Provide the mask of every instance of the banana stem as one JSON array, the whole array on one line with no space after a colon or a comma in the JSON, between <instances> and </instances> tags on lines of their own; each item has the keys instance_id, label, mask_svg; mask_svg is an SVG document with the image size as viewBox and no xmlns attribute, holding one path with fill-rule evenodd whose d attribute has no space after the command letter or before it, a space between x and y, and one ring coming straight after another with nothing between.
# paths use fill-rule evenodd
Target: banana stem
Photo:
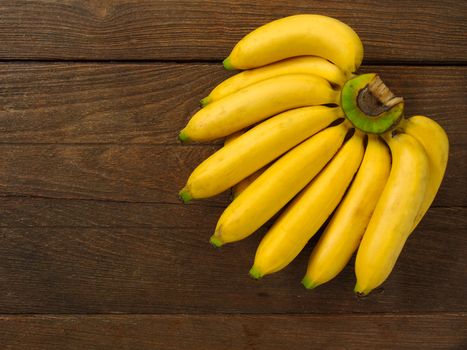
<instances>
[{"instance_id":1,"label":"banana stem","mask_svg":"<svg viewBox=\"0 0 467 350\"><path fill-rule=\"evenodd\" d=\"M403 98L395 96L392 92L384 83L377 74L374 79L369 82L368 87L368 91L372 96L376 98L379 103L371 107L378 108L382 104L384 108L388 109L394 106L399 103L403 102Z\"/></svg>"},{"instance_id":2,"label":"banana stem","mask_svg":"<svg viewBox=\"0 0 467 350\"><path fill-rule=\"evenodd\" d=\"M381 134L386 132L395 128L402 119L403 113L404 101L402 97L397 97L384 83L378 75L374 74L364 74L355 77L347 81L342 89L341 96L341 106L348 120L358 129L364 132L375 134Z\"/></svg>"}]
</instances>

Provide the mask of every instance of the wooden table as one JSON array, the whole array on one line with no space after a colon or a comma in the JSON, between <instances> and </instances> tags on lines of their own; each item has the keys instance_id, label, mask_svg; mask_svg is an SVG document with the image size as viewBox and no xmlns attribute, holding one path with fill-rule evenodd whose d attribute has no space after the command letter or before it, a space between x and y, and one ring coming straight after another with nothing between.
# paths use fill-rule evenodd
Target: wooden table
<instances>
[{"instance_id":1,"label":"wooden table","mask_svg":"<svg viewBox=\"0 0 467 350\"><path fill-rule=\"evenodd\" d=\"M1 349L217 349L467 349L467 136L467 3L463 1L281 1L238 1L4 0L0 2L0 339ZM405 97L407 114L424 114L433 117L447 130L452 147L446 178L432 208L408 242L392 275L382 288L364 299L353 295L354 276L352 264L333 281L311 292L300 285L310 250L310 245L288 268L257 283L247 273L261 234L216 251L207 242L228 199L228 194L184 206L176 196L193 167L219 147L219 143L181 146L175 137L210 89L229 75L220 64L237 40L254 28L273 19L296 13L319 13L339 18L353 27L361 37L366 50L362 72L379 72L386 83L398 94Z\"/></svg>"}]
</instances>

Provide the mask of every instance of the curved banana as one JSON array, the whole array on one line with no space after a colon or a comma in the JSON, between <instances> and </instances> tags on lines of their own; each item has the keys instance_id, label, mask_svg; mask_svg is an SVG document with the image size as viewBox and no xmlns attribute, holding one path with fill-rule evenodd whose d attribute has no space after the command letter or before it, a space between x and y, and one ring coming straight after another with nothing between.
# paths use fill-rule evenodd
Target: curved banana
<instances>
[{"instance_id":1,"label":"curved banana","mask_svg":"<svg viewBox=\"0 0 467 350\"><path fill-rule=\"evenodd\" d=\"M266 79L285 74L311 74L319 76L327 80L331 83L341 86L346 82L346 75L335 65L328 61L320 57L310 56L304 56L302 57L295 57L254 69L241 72L227 79L214 88L209 95L200 101L201 105L205 106L237 91L245 87Z\"/></svg>"},{"instance_id":2,"label":"curved banana","mask_svg":"<svg viewBox=\"0 0 467 350\"><path fill-rule=\"evenodd\" d=\"M240 240L250 235L270 219L275 214L302 189L311 181L334 155L342 144L348 129L346 123L326 129L307 140L288 152L274 163L236 198L225 210L218 221L215 232L210 241L215 247L223 244Z\"/></svg>"},{"instance_id":3,"label":"curved banana","mask_svg":"<svg viewBox=\"0 0 467 350\"><path fill-rule=\"evenodd\" d=\"M360 65L363 57L363 46L357 34L348 25L336 19L321 15L307 14L286 17L276 20L262 26L252 31L238 42L228 57L224 61L224 68L229 69L248 69L258 67L290 57L309 55L319 56L329 60L346 72L355 72Z\"/></svg>"},{"instance_id":4,"label":"curved banana","mask_svg":"<svg viewBox=\"0 0 467 350\"><path fill-rule=\"evenodd\" d=\"M386 141L391 149L392 165L388 181L378 202L363 237L356 257L355 270L357 281L354 291L360 294L366 295L384 282L391 272L404 245L414 226L426 192L429 172L429 161L423 146L413 137L407 134L397 134L393 137L386 135Z\"/></svg>"},{"instance_id":5,"label":"curved banana","mask_svg":"<svg viewBox=\"0 0 467 350\"><path fill-rule=\"evenodd\" d=\"M193 198L206 198L221 193L239 182L299 143L327 126L342 115L342 111L337 107L333 108L324 106L313 106L290 110L274 117L254 127L226 145L201 163L190 176L186 185L180 193L181 198L186 202Z\"/></svg>"},{"instance_id":6,"label":"curved banana","mask_svg":"<svg viewBox=\"0 0 467 350\"><path fill-rule=\"evenodd\" d=\"M310 289L329 281L337 275L346 265L358 246L389 176L391 160L388 148L384 142L375 135L368 135L368 142L362 162L356 176L343 200L338 207L331 220L311 254L306 274L302 282L306 288Z\"/></svg>"},{"instance_id":7,"label":"curved banana","mask_svg":"<svg viewBox=\"0 0 467 350\"><path fill-rule=\"evenodd\" d=\"M272 227L262 240L257 250L253 266L250 271L250 275L255 278L260 278L265 275L278 271L288 265L300 252L312 236L316 233L339 203L358 168L361 162L364 153L363 134L356 132L352 138L346 143L333 159L323 170L293 201L280 216Z\"/></svg>"},{"instance_id":8,"label":"curved banana","mask_svg":"<svg viewBox=\"0 0 467 350\"><path fill-rule=\"evenodd\" d=\"M324 104L337 103L339 93L332 89L328 81L317 76L302 74L289 74L268 79L246 87L198 111L190 120L187 125L179 134L179 139L183 142L190 141L205 141L212 140L229 135L246 127L283 111L299 107Z\"/></svg>"},{"instance_id":9,"label":"curved banana","mask_svg":"<svg viewBox=\"0 0 467 350\"><path fill-rule=\"evenodd\" d=\"M247 177L240 182L234 186L232 188L231 199L233 200L238 197L241 193L245 191L245 189L259 177L266 170L267 166L265 166Z\"/></svg>"},{"instance_id":10,"label":"curved banana","mask_svg":"<svg viewBox=\"0 0 467 350\"><path fill-rule=\"evenodd\" d=\"M235 140L239 137L245 133L245 131L241 130L242 131L235 132L235 133L230 135L225 138L224 142L224 146L228 145L230 143Z\"/></svg>"},{"instance_id":11,"label":"curved banana","mask_svg":"<svg viewBox=\"0 0 467 350\"><path fill-rule=\"evenodd\" d=\"M231 188L231 200L232 200L238 196L254 179L253 178L256 173L260 172L261 169L242 180ZM236 139L240 136L246 131L242 130L235 133L226 137L224 141L224 146L228 145L230 143ZM249 179L252 178L251 180Z\"/></svg>"},{"instance_id":12,"label":"curved banana","mask_svg":"<svg viewBox=\"0 0 467 350\"><path fill-rule=\"evenodd\" d=\"M265 166L242 180L231 188L231 200L235 199L237 197L257 178L264 172L266 166ZM236 139L243 134L244 134L244 131L240 131L238 132L233 134L227 137L224 142L224 146L230 143Z\"/></svg>"},{"instance_id":13,"label":"curved banana","mask_svg":"<svg viewBox=\"0 0 467 350\"><path fill-rule=\"evenodd\" d=\"M414 227L419 223L431 205L437 193L443 179L447 164L449 151L449 140L443 128L438 123L431 119L424 116L413 116L404 121L402 127L404 132L416 138L421 143L425 150L429 160L430 174L428 180L427 190Z\"/></svg>"}]
</instances>

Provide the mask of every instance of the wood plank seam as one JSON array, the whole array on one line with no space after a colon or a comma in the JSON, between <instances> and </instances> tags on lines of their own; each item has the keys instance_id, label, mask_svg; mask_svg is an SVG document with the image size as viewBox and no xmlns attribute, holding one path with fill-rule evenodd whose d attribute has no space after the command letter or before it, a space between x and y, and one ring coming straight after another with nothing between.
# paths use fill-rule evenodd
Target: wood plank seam
<instances>
[{"instance_id":1,"label":"wood plank seam","mask_svg":"<svg viewBox=\"0 0 467 350\"><path fill-rule=\"evenodd\" d=\"M52 64L56 63L77 64L111 64L115 65L124 64L135 64L139 65L152 64L173 64L188 65L192 64L203 65L222 65L222 59L186 59L182 60L178 59L123 59L10 59L0 58L0 64L11 64L15 63L32 64ZM364 59L361 66L364 67L373 66L396 67L467 67L467 62L459 61L427 61L423 62L415 61L405 61L375 60L366 60Z\"/></svg>"}]
</instances>

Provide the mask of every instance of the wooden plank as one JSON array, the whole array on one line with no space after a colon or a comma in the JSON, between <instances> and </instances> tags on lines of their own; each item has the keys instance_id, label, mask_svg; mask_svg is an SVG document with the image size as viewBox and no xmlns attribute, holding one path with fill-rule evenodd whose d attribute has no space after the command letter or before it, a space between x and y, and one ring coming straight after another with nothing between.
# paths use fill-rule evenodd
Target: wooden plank
<instances>
[{"instance_id":1,"label":"wooden plank","mask_svg":"<svg viewBox=\"0 0 467 350\"><path fill-rule=\"evenodd\" d=\"M196 227L188 229L162 228L0 228L0 254L2 261L0 268L0 282L4 291L0 294L0 313L247 313L287 313L452 312L467 311L465 302L467 273L465 267L467 263L467 208L431 209L431 211L408 241L393 273L383 287L366 298L357 298L352 291L355 281L352 263L333 281L313 291L307 291L300 284L314 239L292 264L284 270L259 281L252 280L248 275L257 245L264 231L259 232L250 238L217 250L207 243L214 227Z\"/></svg>"},{"instance_id":2,"label":"wooden plank","mask_svg":"<svg viewBox=\"0 0 467 350\"><path fill-rule=\"evenodd\" d=\"M216 84L231 75L218 64L46 64L6 64L0 64L0 143L116 143L177 144L177 135L189 118L198 108L198 101L208 93ZM406 98L406 115L423 114L433 117L447 130L453 144L467 144L467 124L461 116L467 112L467 100L464 93L467 89L467 67L443 67L365 66L362 72L379 72L394 92Z\"/></svg>"},{"instance_id":3,"label":"wooden plank","mask_svg":"<svg viewBox=\"0 0 467 350\"><path fill-rule=\"evenodd\" d=\"M157 144L178 143L177 136L188 116L198 108L198 99L209 89L211 79L208 74L215 71L213 66L199 65L155 64L39 64L2 64L0 68L0 84L2 91L0 98L0 142L68 143L142 143ZM218 75L222 70L217 66Z\"/></svg>"},{"instance_id":4,"label":"wooden plank","mask_svg":"<svg viewBox=\"0 0 467 350\"><path fill-rule=\"evenodd\" d=\"M170 203L179 203L178 192L183 186L194 166L210 155L217 148L213 146L198 147L135 145L50 145L46 146L14 145L0 145L0 187L2 196L26 196L68 199L93 199L108 201ZM206 202L224 203L229 196L225 195Z\"/></svg>"},{"instance_id":5,"label":"wooden plank","mask_svg":"<svg viewBox=\"0 0 467 350\"><path fill-rule=\"evenodd\" d=\"M119 350L133 349L144 350L154 349L175 350L184 349L223 350L262 349L269 350L290 348L323 349L360 349L364 348L381 349L460 349L467 345L467 337L464 332L467 327L467 315L463 313L454 314L384 315L321 315L317 316L281 315L106 315L6 316L0 317L0 341L5 348L11 350L27 349L34 350L102 350L106 349Z\"/></svg>"},{"instance_id":6,"label":"wooden plank","mask_svg":"<svg viewBox=\"0 0 467 350\"><path fill-rule=\"evenodd\" d=\"M64 199L77 199L107 201L156 203L179 203L178 192L184 185L191 171L203 160L215 151L217 146L182 146L124 145L16 145L0 144L0 196L15 197L22 196ZM467 149L460 145L455 145L451 148L450 159L446 176L434 203L435 206L467 206ZM208 205L226 205L229 196L226 192L221 195L202 201Z\"/></svg>"},{"instance_id":7,"label":"wooden plank","mask_svg":"<svg viewBox=\"0 0 467 350\"><path fill-rule=\"evenodd\" d=\"M150 203L115 201L71 199L64 199L33 197L16 197L1 197L0 205L1 213L0 227L77 227L88 228L113 227L130 228L134 227L145 228L172 228L176 229L197 228L204 230L213 229L224 208L228 205L229 201L225 195L225 200L210 204L205 201L198 201L185 206L180 203ZM441 210L450 210L450 208L433 206L426 215L430 216Z\"/></svg>"},{"instance_id":8,"label":"wooden plank","mask_svg":"<svg viewBox=\"0 0 467 350\"><path fill-rule=\"evenodd\" d=\"M151 203L93 200L67 199L57 199L33 197L0 197L0 208L1 214L0 227L29 227L33 226L48 227L112 227L171 228L195 228L204 229L213 228L228 201L217 204L210 205L204 201L186 205L179 203Z\"/></svg>"},{"instance_id":9,"label":"wooden plank","mask_svg":"<svg viewBox=\"0 0 467 350\"><path fill-rule=\"evenodd\" d=\"M218 60L225 57L236 42L251 30L274 19L298 13L318 13L338 18L353 27L364 42L367 61L446 62L467 62L467 43L465 39L467 8L464 2L451 0L407 1L402 4L395 0L380 2L362 0L343 3L337 0L323 2L304 0L277 3L264 0L252 2L247 0L199 1L177 1L149 0L134 2L126 0L73 0L64 2L52 0L3 0L0 6L0 43L0 59L49 59L134 60L145 59L168 60Z\"/></svg>"}]
</instances>

